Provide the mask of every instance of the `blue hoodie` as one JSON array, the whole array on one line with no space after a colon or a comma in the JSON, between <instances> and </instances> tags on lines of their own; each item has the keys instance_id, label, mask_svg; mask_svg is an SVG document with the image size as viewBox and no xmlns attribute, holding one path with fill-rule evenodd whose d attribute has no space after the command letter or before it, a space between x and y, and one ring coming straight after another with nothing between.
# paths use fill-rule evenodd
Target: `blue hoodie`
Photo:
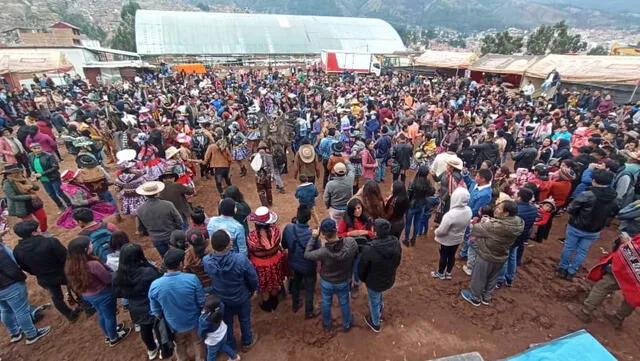
<instances>
[{"instance_id":1,"label":"blue hoodie","mask_svg":"<svg viewBox=\"0 0 640 361\"><path fill-rule=\"evenodd\" d=\"M258 286L258 277L254 267L246 256L232 251L227 251L224 253L214 253L207 255L203 258L203 263L205 271L212 280L212 285L213 293L219 296L222 301L228 305L239 305L251 299L251 294L257 290Z\"/></svg>"},{"instance_id":2,"label":"blue hoodie","mask_svg":"<svg viewBox=\"0 0 640 361\"><path fill-rule=\"evenodd\" d=\"M530 203L518 201L517 204L517 216L521 218L524 222L524 226L523 231L517 239L512 248L520 246L529 239L532 227L536 220L540 215L537 209L537 207Z\"/></svg>"},{"instance_id":3,"label":"blue hoodie","mask_svg":"<svg viewBox=\"0 0 640 361\"><path fill-rule=\"evenodd\" d=\"M284 249L288 249L288 258L289 266L294 270L304 274L315 273L315 262L304 258L304 252L309 241L312 240L312 232L308 224L290 223L285 226L282 238L282 246ZM315 248L319 248L320 244L316 244Z\"/></svg>"}]
</instances>

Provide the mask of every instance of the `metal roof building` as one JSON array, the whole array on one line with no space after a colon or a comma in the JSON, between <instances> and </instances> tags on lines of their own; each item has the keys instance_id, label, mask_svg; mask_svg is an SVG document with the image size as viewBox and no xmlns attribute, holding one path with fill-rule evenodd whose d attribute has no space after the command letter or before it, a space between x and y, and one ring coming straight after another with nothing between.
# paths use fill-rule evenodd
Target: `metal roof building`
<instances>
[{"instance_id":1,"label":"metal roof building","mask_svg":"<svg viewBox=\"0 0 640 361\"><path fill-rule=\"evenodd\" d=\"M318 54L324 49L329 49L382 54L406 50L400 36L390 24L380 19L313 16L231 13L184 12L137 10L135 22L137 51L142 55L211 55L215 56L270 55L297 55Z\"/></svg>"}]
</instances>

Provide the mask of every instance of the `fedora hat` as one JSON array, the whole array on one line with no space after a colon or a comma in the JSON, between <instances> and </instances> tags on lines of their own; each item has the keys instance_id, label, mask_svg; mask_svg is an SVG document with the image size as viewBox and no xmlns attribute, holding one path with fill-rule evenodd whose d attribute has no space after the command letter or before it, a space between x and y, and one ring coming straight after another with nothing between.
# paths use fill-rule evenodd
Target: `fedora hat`
<instances>
[{"instance_id":1,"label":"fedora hat","mask_svg":"<svg viewBox=\"0 0 640 361\"><path fill-rule=\"evenodd\" d=\"M180 152L179 151L179 150L173 146L168 147L165 152L166 158L166 159L170 159Z\"/></svg>"},{"instance_id":2,"label":"fedora hat","mask_svg":"<svg viewBox=\"0 0 640 361\"><path fill-rule=\"evenodd\" d=\"M278 217L276 213L270 210L266 206L262 206L257 208L255 212L251 213L247 218L248 221L254 222L262 224L271 224L275 223L278 219Z\"/></svg>"},{"instance_id":3,"label":"fedora hat","mask_svg":"<svg viewBox=\"0 0 640 361\"><path fill-rule=\"evenodd\" d=\"M300 157L303 163L308 163L306 164L312 163L315 159L316 156L315 151L312 145L308 144L305 144L300 147L299 151Z\"/></svg>"},{"instance_id":4,"label":"fedora hat","mask_svg":"<svg viewBox=\"0 0 640 361\"><path fill-rule=\"evenodd\" d=\"M447 159L446 162L447 165L459 170L462 170L463 168L463 164L461 160L457 159Z\"/></svg>"},{"instance_id":5,"label":"fedora hat","mask_svg":"<svg viewBox=\"0 0 640 361\"><path fill-rule=\"evenodd\" d=\"M343 142L336 142L331 145L331 149L334 154L340 154L344 152L345 151L345 147Z\"/></svg>"},{"instance_id":6,"label":"fedora hat","mask_svg":"<svg viewBox=\"0 0 640 361\"><path fill-rule=\"evenodd\" d=\"M8 165L2 170L2 174L10 174L21 173L25 170L24 169L22 166L15 164L17 165Z\"/></svg>"},{"instance_id":7,"label":"fedora hat","mask_svg":"<svg viewBox=\"0 0 640 361\"><path fill-rule=\"evenodd\" d=\"M150 196L155 195L163 191L165 187L165 184L161 182L157 181L150 181L143 184L136 188L136 193L140 195L146 196Z\"/></svg>"}]
</instances>

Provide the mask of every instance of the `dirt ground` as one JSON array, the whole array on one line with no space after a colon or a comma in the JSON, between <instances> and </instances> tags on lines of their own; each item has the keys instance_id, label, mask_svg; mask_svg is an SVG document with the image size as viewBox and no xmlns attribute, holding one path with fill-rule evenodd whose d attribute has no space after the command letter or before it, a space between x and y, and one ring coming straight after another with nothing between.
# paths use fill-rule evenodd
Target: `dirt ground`
<instances>
[{"instance_id":1,"label":"dirt ground","mask_svg":"<svg viewBox=\"0 0 640 361\"><path fill-rule=\"evenodd\" d=\"M292 314L290 298L282 302L276 312L268 314L260 310L254 300L252 321L254 332L260 336L256 346L241 358L248 361L319 360L357 360L422 361L464 352L479 351L486 360L495 360L519 353L532 344L548 341L584 327L621 361L638 359L637 341L640 336L640 316L637 312L629 318L621 331L615 331L602 316L605 310L613 312L621 300L619 293L607 301L591 324L585 325L572 314L568 307L578 308L590 290L590 282L584 279L586 269L572 282L556 279L553 274L563 245L556 240L565 232L566 215L556 221L549 241L526 248L524 263L520 268L513 289L497 289L492 306L473 307L460 297L460 290L469 286L469 278L461 270L462 262L457 262L452 281L433 280L428 273L437 266L438 254L432 231L428 235L419 238L414 248L404 248L395 286L385 294L385 311L381 334L375 334L364 325L363 316L369 310L364 286L360 296L350 304L356 321L353 330L347 334L323 332L320 319L305 321L302 312ZM147 359L144 347L136 332L114 349L105 345L95 316L87 320L84 315L72 326L54 309L49 309L40 324L53 326L52 333L30 347L23 343L11 344L4 328L0 332L0 356L3 361L85 360L90 361L98 360L138 361ZM287 194L274 193L274 209L279 215L282 228L294 216L297 202L293 194L296 183L291 175L285 175ZM215 206L219 200L213 180L196 179L198 193L191 202L195 205L204 205L208 215L215 215ZM259 203L252 174L242 179L235 164L232 173L232 181L240 186L249 204L255 209ZM158 255L148 239L134 237L134 218L127 217L118 226L129 233L134 241L143 244L146 256L158 262ZM592 247L586 264L591 267L609 247L615 234L609 230ZM50 301L46 292L37 285L33 277L28 278L30 302L37 305ZM78 231L50 228L66 245ZM50 225L55 223L55 207L46 194L41 194L46 201ZM117 318L131 327L131 320L122 309ZM334 301L333 316L336 326L340 321L339 309ZM384 197L390 190L390 178L383 186ZM6 242L12 247L16 241L15 236L8 236ZM63 166L74 166L68 156ZM320 205L319 214L326 217L326 210ZM316 307L319 307L319 297L316 291Z\"/></svg>"}]
</instances>

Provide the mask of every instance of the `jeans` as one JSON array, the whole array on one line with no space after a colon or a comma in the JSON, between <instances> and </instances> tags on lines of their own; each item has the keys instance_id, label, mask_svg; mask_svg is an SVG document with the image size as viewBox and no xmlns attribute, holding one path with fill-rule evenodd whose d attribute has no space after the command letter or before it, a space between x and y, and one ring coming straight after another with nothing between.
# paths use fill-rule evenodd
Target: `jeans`
<instances>
[{"instance_id":1,"label":"jeans","mask_svg":"<svg viewBox=\"0 0 640 361\"><path fill-rule=\"evenodd\" d=\"M222 182L224 180L228 188L231 184L232 186L231 180L229 174L230 168L226 167L215 167L214 170L215 182L218 193L222 194L223 193Z\"/></svg>"},{"instance_id":2,"label":"jeans","mask_svg":"<svg viewBox=\"0 0 640 361\"><path fill-rule=\"evenodd\" d=\"M234 350L237 349L237 344L234 332L234 316L237 315L240 323L242 345L246 346L251 345L253 341L253 337L251 323L251 300L249 299L244 302L239 304L225 304L224 321L228 328L229 341L231 346Z\"/></svg>"},{"instance_id":3,"label":"jeans","mask_svg":"<svg viewBox=\"0 0 640 361\"><path fill-rule=\"evenodd\" d=\"M229 335L227 334L218 344L211 346L207 344L207 361L217 361L217 354L220 352L226 353L230 359L234 359L237 357L237 353L234 349L229 342Z\"/></svg>"},{"instance_id":4,"label":"jeans","mask_svg":"<svg viewBox=\"0 0 640 361\"><path fill-rule=\"evenodd\" d=\"M507 282L511 283L515 279L517 267L517 256L519 248L525 246L519 246L511 249L507 260L503 266L498 279L498 282Z\"/></svg>"},{"instance_id":5,"label":"jeans","mask_svg":"<svg viewBox=\"0 0 640 361\"><path fill-rule=\"evenodd\" d=\"M378 165L376 168L375 173L375 180L377 181L381 181L384 179L385 173L385 167L386 163L384 158L376 158Z\"/></svg>"},{"instance_id":6,"label":"jeans","mask_svg":"<svg viewBox=\"0 0 640 361\"><path fill-rule=\"evenodd\" d=\"M100 194L99 195L99 199L104 202L106 202L114 206L116 210L115 209L115 214L118 215L120 214L117 203L112 193L108 190L107 190Z\"/></svg>"},{"instance_id":7,"label":"jeans","mask_svg":"<svg viewBox=\"0 0 640 361\"><path fill-rule=\"evenodd\" d=\"M470 228L468 225L467 228L465 230L463 241L463 247L461 248L460 255L463 258L468 257L469 241Z\"/></svg>"},{"instance_id":8,"label":"jeans","mask_svg":"<svg viewBox=\"0 0 640 361\"><path fill-rule=\"evenodd\" d=\"M273 172L273 180L275 181L276 185L277 188L282 189L284 188L284 184L282 180L283 168L284 167L280 167L280 169L277 167L276 167Z\"/></svg>"},{"instance_id":9,"label":"jeans","mask_svg":"<svg viewBox=\"0 0 640 361\"><path fill-rule=\"evenodd\" d=\"M49 293L55 308L66 318L69 319L72 317L72 309L66 304L62 290L62 285L47 285L42 287Z\"/></svg>"},{"instance_id":10,"label":"jeans","mask_svg":"<svg viewBox=\"0 0 640 361\"><path fill-rule=\"evenodd\" d=\"M599 232L584 232L568 224L566 231L566 236L563 250L561 256L559 268L566 270L570 274L574 275L581 266L587 255L590 246L599 238L600 234Z\"/></svg>"},{"instance_id":11,"label":"jeans","mask_svg":"<svg viewBox=\"0 0 640 361\"><path fill-rule=\"evenodd\" d=\"M117 304L117 300L111 288L107 288L96 295L88 296L81 296L87 301L96 309L98 316L99 324L104 334L112 341L118 339L117 330L116 310Z\"/></svg>"},{"instance_id":12,"label":"jeans","mask_svg":"<svg viewBox=\"0 0 640 361\"><path fill-rule=\"evenodd\" d=\"M343 218L346 211L347 210L341 210L331 207L328 210L329 218L335 221L337 225L338 225Z\"/></svg>"},{"instance_id":13,"label":"jeans","mask_svg":"<svg viewBox=\"0 0 640 361\"><path fill-rule=\"evenodd\" d=\"M169 249L168 242L166 241L152 241L153 245L156 249L162 258L163 258L165 254L168 250Z\"/></svg>"},{"instance_id":14,"label":"jeans","mask_svg":"<svg viewBox=\"0 0 640 361\"><path fill-rule=\"evenodd\" d=\"M379 326L381 321L383 302L383 293L375 291L369 288L367 288L372 323L376 326Z\"/></svg>"},{"instance_id":15,"label":"jeans","mask_svg":"<svg viewBox=\"0 0 640 361\"><path fill-rule=\"evenodd\" d=\"M41 181L42 184L46 192L50 197L56 204L58 208L62 210L65 209L65 206L60 199L61 198L66 203L66 207L71 207L71 202L67 196L62 192L61 187L61 181Z\"/></svg>"},{"instance_id":16,"label":"jeans","mask_svg":"<svg viewBox=\"0 0 640 361\"><path fill-rule=\"evenodd\" d=\"M28 296L26 284L21 282L17 282L0 291L0 314L2 322L10 335L17 335L22 331L27 338L32 338L36 336L37 331L31 317L31 308L28 301Z\"/></svg>"},{"instance_id":17,"label":"jeans","mask_svg":"<svg viewBox=\"0 0 640 361\"><path fill-rule=\"evenodd\" d=\"M291 280L291 285L292 307L297 308L300 303L300 292L302 284L304 282L305 290L305 314L311 314L314 310L314 302L313 302L317 276L315 270L309 273L302 273L293 269L293 276Z\"/></svg>"},{"instance_id":18,"label":"jeans","mask_svg":"<svg viewBox=\"0 0 640 361\"><path fill-rule=\"evenodd\" d=\"M413 235L411 238L412 241L415 241L417 235L421 229L421 219L423 211L423 206L418 208L412 208L408 210L406 215L405 222L405 233L404 237L405 241L410 239L411 227L413 223Z\"/></svg>"},{"instance_id":19,"label":"jeans","mask_svg":"<svg viewBox=\"0 0 640 361\"><path fill-rule=\"evenodd\" d=\"M346 281L341 283L333 283L320 279L321 297L322 303L321 307L322 309L323 325L325 328L329 328L331 324L331 309L333 296L337 294L342 316L342 325L344 329L349 329L351 326L352 318L350 308L349 292L350 288L350 282Z\"/></svg>"}]
</instances>

